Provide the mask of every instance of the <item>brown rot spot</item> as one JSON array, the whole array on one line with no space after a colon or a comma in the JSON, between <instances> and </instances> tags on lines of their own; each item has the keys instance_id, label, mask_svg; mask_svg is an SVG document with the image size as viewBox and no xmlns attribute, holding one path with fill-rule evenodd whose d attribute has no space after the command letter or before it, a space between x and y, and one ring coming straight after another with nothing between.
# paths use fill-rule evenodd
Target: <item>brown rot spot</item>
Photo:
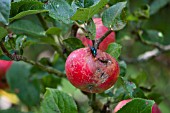
<instances>
[{"instance_id":1,"label":"brown rot spot","mask_svg":"<svg viewBox=\"0 0 170 113\"><path fill-rule=\"evenodd\" d=\"M100 77L101 78L105 77L104 76L104 72L103 72Z\"/></svg>"},{"instance_id":2,"label":"brown rot spot","mask_svg":"<svg viewBox=\"0 0 170 113\"><path fill-rule=\"evenodd\" d=\"M101 71L101 69L99 68L97 68L97 72L100 73Z\"/></svg>"},{"instance_id":3,"label":"brown rot spot","mask_svg":"<svg viewBox=\"0 0 170 113\"><path fill-rule=\"evenodd\" d=\"M107 74L103 72L100 76L101 80L101 83L104 83L108 78L108 74Z\"/></svg>"}]
</instances>

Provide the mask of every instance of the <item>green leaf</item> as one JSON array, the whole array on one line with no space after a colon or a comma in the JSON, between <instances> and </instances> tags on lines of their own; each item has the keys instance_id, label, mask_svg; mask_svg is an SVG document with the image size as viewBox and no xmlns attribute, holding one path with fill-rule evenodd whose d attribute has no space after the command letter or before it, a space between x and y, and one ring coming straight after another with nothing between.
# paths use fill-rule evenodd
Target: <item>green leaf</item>
<instances>
[{"instance_id":1,"label":"green leaf","mask_svg":"<svg viewBox=\"0 0 170 113\"><path fill-rule=\"evenodd\" d=\"M64 78L62 78L61 85L62 85L62 89L61 90L66 93L68 93L74 95L75 95L76 90L77 91L79 91L77 88L72 85L68 79ZM76 98L75 96L73 97Z\"/></svg>"},{"instance_id":2,"label":"green leaf","mask_svg":"<svg viewBox=\"0 0 170 113\"><path fill-rule=\"evenodd\" d=\"M25 41L26 43L27 36L22 36L22 35L18 37L17 37L15 45L17 50L19 50L23 48L24 44Z\"/></svg>"},{"instance_id":3,"label":"green leaf","mask_svg":"<svg viewBox=\"0 0 170 113\"><path fill-rule=\"evenodd\" d=\"M61 31L62 30L56 27L52 27L50 28L46 31L47 36L48 35L60 35Z\"/></svg>"},{"instance_id":4,"label":"green leaf","mask_svg":"<svg viewBox=\"0 0 170 113\"><path fill-rule=\"evenodd\" d=\"M71 23L72 21L71 22L70 18L73 14L73 10L69 4L64 0L48 0L48 2L49 3L45 4L45 9L48 10L49 10L49 16L55 19L63 22L67 24Z\"/></svg>"},{"instance_id":5,"label":"green leaf","mask_svg":"<svg viewBox=\"0 0 170 113\"><path fill-rule=\"evenodd\" d=\"M0 22L6 25L8 25L8 21L10 13L10 7L11 9L10 3L11 5L11 0L0 0Z\"/></svg>"},{"instance_id":6,"label":"green leaf","mask_svg":"<svg viewBox=\"0 0 170 113\"><path fill-rule=\"evenodd\" d=\"M135 10L134 11L134 12L127 17L127 20L132 21L137 21L138 22L140 20L149 19L150 17L150 6L146 4L146 5L141 6Z\"/></svg>"},{"instance_id":7,"label":"green leaf","mask_svg":"<svg viewBox=\"0 0 170 113\"><path fill-rule=\"evenodd\" d=\"M127 67L126 63L124 61L120 61L119 64L120 69L120 73L119 76L123 76L121 77L125 76L127 68Z\"/></svg>"},{"instance_id":8,"label":"green leaf","mask_svg":"<svg viewBox=\"0 0 170 113\"><path fill-rule=\"evenodd\" d=\"M11 59L5 55L3 55L0 51L0 59L2 60L6 60L9 61L7 60L11 61Z\"/></svg>"},{"instance_id":9,"label":"green leaf","mask_svg":"<svg viewBox=\"0 0 170 113\"><path fill-rule=\"evenodd\" d=\"M74 0L66 0L70 5L73 1Z\"/></svg>"},{"instance_id":10,"label":"green leaf","mask_svg":"<svg viewBox=\"0 0 170 113\"><path fill-rule=\"evenodd\" d=\"M146 97L141 89L136 86L136 84L127 80L123 77L119 77L118 81L119 80L120 87L121 86L118 90L118 92L119 92L121 93L117 93L119 94L117 95L124 94L124 97L129 98L146 98Z\"/></svg>"},{"instance_id":11,"label":"green leaf","mask_svg":"<svg viewBox=\"0 0 170 113\"><path fill-rule=\"evenodd\" d=\"M86 28L88 32L88 35L91 40L94 40L96 36L96 27L94 21L91 19L90 19L87 24Z\"/></svg>"},{"instance_id":12,"label":"green leaf","mask_svg":"<svg viewBox=\"0 0 170 113\"><path fill-rule=\"evenodd\" d=\"M140 71L137 73L133 74L130 76L130 80L131 80L136 84L139 86L146 86L147 88L146 81L148 78L148 76L145 71Z\"/></svg>"},{"instance_id":13,"label":"green leaf","mask_svg":"<svg viewBox=\"0 0 170 113\"><path fill-rule=\"evenodd\" d=\"M0 109L0 113L24 113L22 112L21 112L13 108L9 108L11 109L1 110Z\"/></svg>"},{"instance_id":14,"label":"green leaf","mask_svg":"<svg viewBox=\"0 0 170 113\"><path fill-rule=\"evenodd\" d=\"M24 16L29 15L32 13L34 14L38 12L39 10L40 12L44 9L43 7L43 3L39 2L34 0L35 1L31 0L21 0L23 1L16 2L12 2L11 5L10 17L13 17L10 19L14 19L12 18L16 19L20 18ZM31 11L32 10L34 11Z\"/></svg>"},{"instance_id":15,"label":"green leaf","mask_svg":"<svg viewBox=\"0 0 170 113\"><path fill-rule=\"evenodd\" d=\"M133 97L133 93L134 89L136 89L137 88L135 84L132 82L127 81L125 78L121 77L119 77L119 81L122 86L124 89L127 95L132 98Z\"/></svg>"},{"instance_id":16,"label":"green leaf","mask_svg":"<svg viewBox=\"0 0 170 113\"><path fill-rule=\"evenodd\" d=\"M47 88L47 90L44 96L44 100L42 101L41 106L42 113L77 113L77 108L76 104L73 99L73 98L66 94L66 93L59 91L56 89Z\"/></svg>"},{"instance_id":17,"label":"green leaf","mask_svg":"<svg viewBox=\"0 0 170 113\"><path fill-rule=\"evenodd\" d=\"M110 43L106 51L108 53L113 57L117 59L120 55L122 46L119 44L115 43L111 43L111 45Z\"/></svg>"},{"instance_id":18,"label":"green leaf","mask_svg":"<svg viewBox=\"0 0 170 113\"><path fill-rule=\"evenodd\" d=\"M26 43L25 41L26 44L24 45L29 46L33 44L45 44L56 45L56 43L54 39L55 38L49 37L40 37L42 36L38 37L34 38L36 37L28 37Z\"/></svg>"},{"instance_id":19,"label":"green leaf","mask_svg":"<svg viewBox=\"0 0 170 113\"><path fill-rule=\"evenodd\" d=\"M21 63L21 62L18 63L14 62L11 67L8 71L6 75L8 83L12 92L15 92L22 102L25 103L25 104L30 106L38 104L40 99L39 85L37 81L35 80L33 80L29 79L30 71L31 66L25 63Z\"/></svg>"},{"instance_id":20,"label":"green leaf","mask_svg":"<svg viewBox=\"0 0 170 113\"><path fill-rule=\"evenodd\" d=\"M150 13L151 15L154 14L160 9L170 2L170 0L155 0L151 3L150 8Z\"/></svg>"},{"instance_id":21,"label":"green leaf","mask_svg":"<svg viewBox=\"0 0 170 113\"><path fill-rule=\"evenodd\" d=\"M170 18L170 15L166 15L169 14L170 8L170 7L165 7L163 8L158 12L151 16L150 19L149 19L145 22L144 23L142 26L142 28L146 30L148 29L152 29L159 30L163 33L164 39L164 40L161 44L165 45L169 45L170 44L170 40L169 35L170 37L170 31L169 33L170 29L170 26L167 25L167 23L170 23L170 19L167 18Z\"/></svg>"},{"instance_id":22,"label":"green leaf","mask_svg":"<svg viewBox=\"0 0 170 113\"><path fill-rule=\"evenodd\" d=\"M142 89L138 88L134 89L133 93L133 97L136 98L145 98L146 100L146 97Z\"/></svg>"},{"instance_id":23,"label":"green leaf","mask_svg":"<svg viewBox=\"0 0 170 113\"><path fill-rule=\"evenodd\" d=\"M109 89L108 92L105 92L107 95L114 98L115 102L120 102L118 101L124 100L130 98L146 98L146 97L141 89L137 87L134 83L129 81L123 77L119 77L116 83L112 89L111 88L109 92Z\"/></svg>"},{"instance_id":24,"label":"green leaf","mask_svg":"<svg viewBox=\"0 0 170 113\"><path fill-rule=\"evenodd\" d=\"M132 113L151 113L152 111L152 106L153 106L155 102L152 100L148 100L139 98L135 98L133 99L120 109L117 113L127 113L125 112Z\"/></svg>"},{"instance_id":25,"label":"green leaf","mask_svg":"<svg viewBox=\"0 0 170 113\"><path fill-rule=\"evenodd\" d=\"M0 27L0 42L2 39L3 38L8 34L7 30L2 27Z\"/></svg>"},{"instance_id":26,"label":"green leaf","mask_svg":"<svg viewBox=\"0 0 170 113\"><path fill-rule=\"evenodd\" d=\"M156 92L152 92L147 95L148 98L153 100L158 104L160 104L163 100L164 99L166 98L164 97L163 96L161 93Z\"/></svg>"},{"instance_id":27,"label":"green leaf","mask_svg":"<svg viewBox=\"0 0 170 113\"><path fill-rule=\"evenodd\" d=\"M62 41L72 50L76 50L76 49L84 47L84 46L80 40L76 38L68 38Z\"/></svg>"},{"instance_id":28,"label":"green leaf","mask_svg":"<svg viewBox=\"0 0 170 113\"><path fill-rule=\"evenodd\" d=\"M150 44L154 44L161 43L162 42L164 38L162 32L155 30L144 30L143 32L139 32L140 38L144 41Z\"/></svg>"},{"instance_id":29,"label":"green leaf","mask_svg":"<svg viewBox=\"0 0 170 113\"><path fill-rule=\"evenodd\" d=\"M65 67L64 69L65 65L65 60L62 60L64 59L60 57L59 54L54 57L59 57L54 59L56 60L53 61L53 65L55 65L53 67L58 70L64 73L65 71Z\"/></svg>"},{"instance_id":30,"label":"green leaf","mask_svg":"<svg viewBox=\"0 0 170 113\"><path fill-rule=\"evenodd\" d=\"M15 16L9 19L10 22L15 21L13 20L19 19L25 16L35 14L46 12L49 12L46 10L27 10L29 11L24 11L19 13Z\"/></svg>"},{"instance_id":31,"label":"green leaf","mask_svg":"<svg viewBox=\"0 0 170 113\"><path fill-rule=\"evenodd\" d=\"M77 7L84 8L88 8L88 7L96 5L100 0L75 0L72 4L72 6L76 5ZM73 6L73 8L74 8L74 7Z\"/></svg>"},{"instance_id":32,"label":"green leaf","mask_svg":"<svg viewBox=\"0 0 170 113\"><path fill-rule=\"evenodd\" d=\"M78 8L76 12L71 18L73 20L79 20L86 21L93 17L93 15L99 13L99 11L101 11L104 6L108 3L108 0L99 0L97 1L99 2L94 5L88 8Z\"/></svg>"},{"instance_id":33,"label":"green leaf","mask_svg":"<svg viewBox=\"0 0 170 113\"><path fill-rule=\"evenodd\" d=\"M148 19L150 16L150 9L149 5L145 5L141 7L134 11L135 18L136 17L139 19Z\"/></svg>"},{"instance_id":34,"label":"green leaf","mask_svg":"<svg viewBox=\"0 0 170 113\"><path fill-rule=\"evenodd\" d=\"M122 10L126 7L126 3L128 2L120 2L112 6L106 10L104 12L102 16L102 20L104 25L109 28L111 28L115 31L119 30L124 28L126 24L125 12Z\"/></svg>"},{"instance_id":35,"label":"green leaf","mask_svg":"<svg viewBox=\"0 0 170 113\"><path fill-rule=\"evenodd\" d=\"M22 19L24 20L18 20L9 25L9 28L14 32L18 34L22 34L34 36L45 36L45 32L43 28L37 23L34 22L30 20L26 20Z\"/></svg>"},{"instance_id":36,"label":"green leaf","mask_svg":"<svg viewBox=\"0 0 170 113\"><path fill-rule=\"evenodd\" d=\"M57 77L54 75L47 75L49 76L44 76L41 81L41 82L43 85L44 89L47 87L53 88L57 88L58 85L61 84L61 78Z\"/></svg>"}]
</instances>

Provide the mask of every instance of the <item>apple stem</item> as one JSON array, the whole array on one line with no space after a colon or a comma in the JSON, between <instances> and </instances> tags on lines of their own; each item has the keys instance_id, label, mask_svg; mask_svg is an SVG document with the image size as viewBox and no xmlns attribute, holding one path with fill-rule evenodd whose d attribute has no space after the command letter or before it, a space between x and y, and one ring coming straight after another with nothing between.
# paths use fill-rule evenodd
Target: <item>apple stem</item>
<instances>
[{"instance_id":1,"label":"apple stem","mask_svg":"<svg viewBox=\"0 0 170 113\"><path fill-rule=\"evenodd\" d=\"M95 49L98 49L101 42L112 32L113 32L111 29L109 30L100 38L95 40L94 44L93 45Z\"/></svg>"},{"instance_id":2,"label":"apple stem","mask_svg":"<svg viewBox=\"0 0 170 113\"><path fill-rule=\"evenodd\" d=\"M91 99L90 97L91 101L90 99L90 105L94 111L95 110L99 108L96 106L96 94L94 93L92 94L91 95Z\"/></svg>"},{"instance_id":3,"label":"apple stem","mask_svg":"<svg viewBox=\"0 0 170 113\"><path fill-rule=\"evenodd\" d=\"M95 103L96 99L96 94L94 92L92 95L92 103Z\"/></svg>"}]
</instances>

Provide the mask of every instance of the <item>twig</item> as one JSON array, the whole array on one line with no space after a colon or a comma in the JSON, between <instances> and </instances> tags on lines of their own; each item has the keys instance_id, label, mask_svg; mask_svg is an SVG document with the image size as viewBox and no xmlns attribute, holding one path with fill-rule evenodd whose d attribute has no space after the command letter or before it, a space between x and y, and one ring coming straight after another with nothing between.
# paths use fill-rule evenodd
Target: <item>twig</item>
<instances>
[{"instance_id":1,"label":"twig","mask_svg":"<svg viewBox=\"0 0 170 113\"><path fill-rule=\"evenodd\" d=\"M161 54L162 53L170 51L170 45L165 46L159 45L160 49L157 48L150 51L145 52L145 53L140 55L136 58L130 58L132 59L125 58L121 58L121 59L126 61L128 63L135 63L147 61Z\"/></svg>"},{"instance_id":2,"label":"twig","mask_svg":"<svg viewBox=\"0 0 170 113\"><path fill-rule=\"evenodd\" d=\"M60 71L55 69L51 67L42 65L41 63L30 60L29 60L25 57L21 55L19 55L13 54L13 55L9 53L7 49L5 47L2 41L0 42L0 46L4 54L10 58L11 60L18 61L23 61L28 63L32 65L35 65L44 71L48 72L49 73L54 74L60 77L65 77L65 74L61 72Z\"/></svg>"},{"instance_id":3,"label":"twig","mask_svg":"<svg viewBox=\"0 0 170 113\"><path fill-rule=\"evenodd\" d=\"M4 54L10 58L12 60L14 60L13 55L10 54L4 46L3 42L1 40L0 42L0 46Z\"/></svg>"},{"instance_id":4,"label":"twig","mask_svg":"<svg viewBox=\"0 0 170 113\"><path fill-rule=\"evenodd\" d=\"M137 61L146 61L154 57L155 57L161 53L161 50L160 52L157 48L155 49L154 49L150 51L145 52L144 54L140 55L137 57Z\"/></svg>"},{"instance_id":5,"label":"twig","mask_svg":"<svg viewBox=\"0 0 170 113\"><path fill-rule=\"evenodd\" d=\"M151 59L161 54L162 53L170 51L170 45L165 46L158 43L152 44L153 43L149 43L143 40L142 39L140 36L139 32L135 31L132 31L131 34L136 36L136 40L138 40L142 43L146 45L152 46L156 48L150 51L148 51L140 55L136 58L124 58L120 57L120 59L124 60L128 63L137 63L146 61ZM137 28L139 30L143 30L138 28Z\"/></svg>"},{"instance_id":6,"label":"twig","mask_svg":"<svg viewBox=\"0 0 170 113\"><path fill-rule=\"evenodd\" d=\"M95 40L94 47L96 49L98 49L99 46L102 41L112 32L114 32L112 30L108 30L101 38Z\"/></svg>"},{"instance_id":7,"label":"twig","mask_svg":"<svg viewBox=\"0 0 170 113\"><path fill-rule=\"evenodd\" d=\"M30 64L38 66L38 67L44 71L48 72L49 73L54 74L60 77L65 77L66 75L58 70L48 66L45 66L38 62L35 62L31 60L29 60L24 57L23 58L25 59L21 59L21 60Z\"/></svg>"},{"instance_id":8,"label":"twig","mask_svg":"<svg viewBox=\"0 0 170 113\"><path fill-rule=\"evenodd\" d=\"M138 56L137 60L140 61L145 61L157 56L161 54L162 53L170 51L170 45L165 46L161 45L156 45L159 46L159 49L157 48L151 51L146 52L143 54Z\"/></svg>"}]
</instances>

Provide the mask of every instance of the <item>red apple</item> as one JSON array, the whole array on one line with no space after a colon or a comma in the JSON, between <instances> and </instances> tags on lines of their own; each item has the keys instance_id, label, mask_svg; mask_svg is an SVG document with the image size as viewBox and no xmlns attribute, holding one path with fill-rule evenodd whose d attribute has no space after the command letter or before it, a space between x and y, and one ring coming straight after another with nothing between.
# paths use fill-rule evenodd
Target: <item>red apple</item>
<instances>
[{"instance_id":1,"label":"red apple","mask_svg":"<svg viewBox=\"0 0 170 113\"><path fill-rule=\"evenodd\" d=\"M0 60L0 88L3 88L1 89L8 87L7 83L5 83L7 82L3 80L7 79L5 77L6 73L12 64L12 61L10 61Z\"/></svg>"},{"instance_id":2,"label":"red apple","mask_svg":"<svg viewBox=\"0 0 170 113\"><path fill-rule=\"evenodd\" d=\"M124 100L118 103L113 112L114 113L115 113L119 110L125 105L132 100L130 99L126 100ZM157 105L155 103L152 107L152 113L161 113L161 112Z\"/></svg>"},{"instance_id":3,"label":"red apple","mask_svg":"<svg viewBox=\"0 0 170 113\"><path fill-rule=\"evenodd\" d=\"M89 92L92 93L100 93L108 89L113 86L117 79L120 71L119 66L116 60L111 56L105 52L102 51L98 49L96 57L93 56L89 47L85 47L87 48L81 48L74 51L69 55L66 61L65 68L67 77L70 82L76 87L83 91Z\"/></svg>"},{"instance_id":4,"label":"red apple","mask_svg":"<svg viewBox=\"0 0 170 113\"><path fill-rule=\"evenodd\" d=\"M93 20L96 26L96 38L98 39L102 37L108 30L108 28L103 25L102 20L101 18L93 18ZM115 33L113 32L109 34L103 41L103 42L100 43L99 48L100 50L105 51L108 47L109 44L115 41ZM85 46L89 46L88 45L92 46L92 41L84 36L83 34L79 34L78 32L77 36L82 42Z\"/></svg>"},{"instance_id":5,"label":"red apple","mask_svg":"<svg viewBox=\"0 0 170 113\"><path fill-rule=\"evenodd\" d=\"M155 103L152 107L152 113L161 113L161 112L157 105Z\"/></svg>"}]
</instances>

